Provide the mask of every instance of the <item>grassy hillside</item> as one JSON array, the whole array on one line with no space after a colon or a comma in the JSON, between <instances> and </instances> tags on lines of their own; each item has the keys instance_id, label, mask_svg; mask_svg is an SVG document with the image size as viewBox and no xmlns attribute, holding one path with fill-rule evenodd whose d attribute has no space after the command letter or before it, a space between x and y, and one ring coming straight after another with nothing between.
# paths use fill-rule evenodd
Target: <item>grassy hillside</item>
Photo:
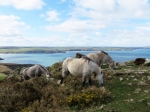
<instances>
[{"instance_id":1,"label":"grassy hillside","mask_svg":"<svg viewBox=\"0 0 150 112\"><path fill-rule=\"evenodd\" d=\"M46 47L1 47L0 49L0 53L50 53L61 52L65 52L63 50L59 51L61 50Z\"/></svg>"},{"instance_id":2,"label":"grassy hillside","mask_svg":"<svg viewBox=\"0 0 150 112\"><path fill-rule=\"evenodd\" d=\"M127 62L122 66L118 64L114 70L109 70L107 66L103 66L104 78L104 85L100 87L92 74L92 88L89 88L87 83L83 92L81 86L81 77L74 77L69 75L66 79L65 87L57 83L61 77L61 70L58 69L61 67L61 61L47 68L51 73L54 80L52 81L46 81L45 77L37 78L33 78L27 81L23 81L23 82L19 80L20 75L15 72L14 76L10 78L3 79L0 83L0 111L6 112L10 111L33 112L39 112L43 111L48 112L79 112L77 111L86 112L132 112L130 111L137 112L150 112L150 67L148 66L136 65L132 62Z\"/></svg>"}]
</instances>

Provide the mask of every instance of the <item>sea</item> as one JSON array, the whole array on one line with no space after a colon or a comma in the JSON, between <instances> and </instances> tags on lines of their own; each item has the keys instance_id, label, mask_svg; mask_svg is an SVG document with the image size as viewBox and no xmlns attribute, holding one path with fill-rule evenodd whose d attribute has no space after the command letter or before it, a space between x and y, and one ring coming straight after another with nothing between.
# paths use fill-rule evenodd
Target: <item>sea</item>
<instances>
[{"instance_id":1,"label":"sea","mask_svg":"<svg viewBox=\"0 0 150 112\"><path fill-rule=\"evenodd\" d=\"M65 58L70 57L75 57L76 55L76 53L80 53L86 55L89 53L99 52L97 51L68 51L65 53L54 53L48 54L42 53L26 54L0 54L0 58L2 58L5 60L0 60L0 63L9 63L26 64L40 64L46 67L49 66L50 66L57 62L63 61ZM149 48L147 49L137 49L129 51L106 51L115 62L125 62L129 61L134 60L137 58L146 58L150 59L150 50Z\"/></svg>"}]
</instances>

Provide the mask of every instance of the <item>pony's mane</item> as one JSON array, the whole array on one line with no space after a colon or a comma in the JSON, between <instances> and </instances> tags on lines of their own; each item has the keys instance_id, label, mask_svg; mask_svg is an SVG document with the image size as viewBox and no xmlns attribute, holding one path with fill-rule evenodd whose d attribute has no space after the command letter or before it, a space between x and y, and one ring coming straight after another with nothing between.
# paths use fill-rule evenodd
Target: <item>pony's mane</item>
<instances>
[{"instance_id":1,"label":"pony's mane","mask_svg":"<svg viewBox=\"0 0 150 112\"><path fill-rule=\"evenodd\" d=\"M36 65L38 65L47 72L49 71L46 69L46 68L39 64Z\"/></svg>"},{"instance_id":2,"label":"pony's mane","mask_svg":"<svg viewBox=\"0 0 150 112\"><path fill-rule=\"evenodd\" d=\"M89 62L89 61L93 61L94 63L94 61L86 56L83 56L82 59L83 59Z\"/></svg>"},{"instance_id":3,"label":"pony's mane","mask_svg":"<svg viewBox=\"0 0 150 112\"><path fill-rule=\"evenodd\" d=\"M100 52L105 54L107 55L109 54L103 51Z\"/></svg>"},{"instance_id":4,"label":"pony's mane","mask_svg":"<svg viewBox=\"0 0 150 112\"><path fill-rule=\"evenodd\" d=\"M81 58L85 56L85 55L80 53L76 53L76 58Z\"/></svg>"}]
</instances>

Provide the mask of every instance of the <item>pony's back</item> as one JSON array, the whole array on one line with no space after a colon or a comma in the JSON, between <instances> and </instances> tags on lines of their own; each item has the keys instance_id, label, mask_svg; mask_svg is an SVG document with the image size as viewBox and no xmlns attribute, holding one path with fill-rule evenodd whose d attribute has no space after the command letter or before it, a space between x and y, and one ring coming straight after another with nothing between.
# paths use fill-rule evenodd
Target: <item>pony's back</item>
<instances>
[{"instance_id":1,"label":"pony's back","mask_svg":"<svg viewBox=\"0 0 150 112\"><path fill-rule=\"evenodd\" d=\"M81 58L80 59L78 58L72 58L68 57L70 58L65 59L62 65L62 67L64 70L68 70L74 72L72 71L76 71L80 72L81 68L82 70L84 65L85 65L85 61ZM83 63L83 61L84 61L84 62Z\"/></svg>"},{"instance_id":2,"label":"pony's back","mask_svg":"<svg viewBox=\"0 0 150 112\"><path fill-rule=\"evenodd\" d=\"M90 58L100 66L104 63L108 63L106 62L113 60L111 58L106 52L102 51L103 52L94 53L90 53L86 56Z\"/></svg>"},{"instance_id":3,"label":"pony's back","mask_svg":"<svg viewBox=\"0 0 150 112\"><path fill-rule=\"evenodd\" d=\"M90 53L86 56L93 60L96 64L100 66L103 61L104 55L101 53Z\"/></svg>"},{"instance_id":4,"label":"pony's back","mask_svg":"<svg viewBox=\"0 0 150 112\"><path fill-rule=\"evenodd\" d=\"M68 58L65 60L64 61L62 65L63 72L64 71L69 71L71 74L76 75L81 75L84 73L82 72L87 72L87 71L92 73L94 69L98 68L97 64L87 57L82 57L84 58Z\"/></svg>"},{"instance_id":5,"label":"pony's back","mask_svg":"<svg viewBox=\"0 0 150 112\"><path fill-rule=\"evenodd\" d=\"M32 77L37 76L41 76L43 72L44 67L40 66L42 65L37 64L31 67L28 67L28 70L27 68L26 73L27 75Z\"/></svg>"},{"instance_id":6,"label":"pony's back","mask_svg":"<svg viewBox=\"0 0 150 112\"><path fill-rule=\"evenodd\" d=\"M30 74L34 74L36 71L38 74L39 69L40 69L38 65L34 65L34 66L28 68L27 73Z\"/></svg>"}]
</instances>

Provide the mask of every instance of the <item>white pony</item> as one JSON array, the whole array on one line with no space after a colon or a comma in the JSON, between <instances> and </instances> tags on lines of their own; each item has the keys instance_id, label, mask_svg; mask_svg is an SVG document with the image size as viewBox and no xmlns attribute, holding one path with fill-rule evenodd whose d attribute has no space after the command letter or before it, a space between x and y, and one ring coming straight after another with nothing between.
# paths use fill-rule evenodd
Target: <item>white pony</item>
<instances>
[{"instance_id":1,"label":"white pony","mask_svg":"<svg viewBox=\"0 0 150 112\"><path fill-rule=\"evenodd\" d=\"M93 72L96 76L97 74L97 79L99 82L99 84L103 84L103 75L101 71L101 68L99 67L98 66L94 61L87 57L77 58L72 58L70 57L68 58L63 61L62 68L62 78L60 83L62 84L64 80L64 79L70 72L73 75L78 75L82 76L82 87L84 87L86 80L87 77L89 86L91 86L91 75Z\"/></svg>"},{"instance_id":2,"label":"white pony","mask_svg":"<svg viewBox=\"0 0 150 112\"><path fill-rule=\"evenodd\" d=\"M91 53L87 54L87 58L88 57L94 61L96 64L97 62L97 65L101 67L104 63L108 63L109 65L109 66L110 69L114 69L115 65L115 63L112 59L106 52L102 51L98 53Z\"/></svg>"}]
</instances>

